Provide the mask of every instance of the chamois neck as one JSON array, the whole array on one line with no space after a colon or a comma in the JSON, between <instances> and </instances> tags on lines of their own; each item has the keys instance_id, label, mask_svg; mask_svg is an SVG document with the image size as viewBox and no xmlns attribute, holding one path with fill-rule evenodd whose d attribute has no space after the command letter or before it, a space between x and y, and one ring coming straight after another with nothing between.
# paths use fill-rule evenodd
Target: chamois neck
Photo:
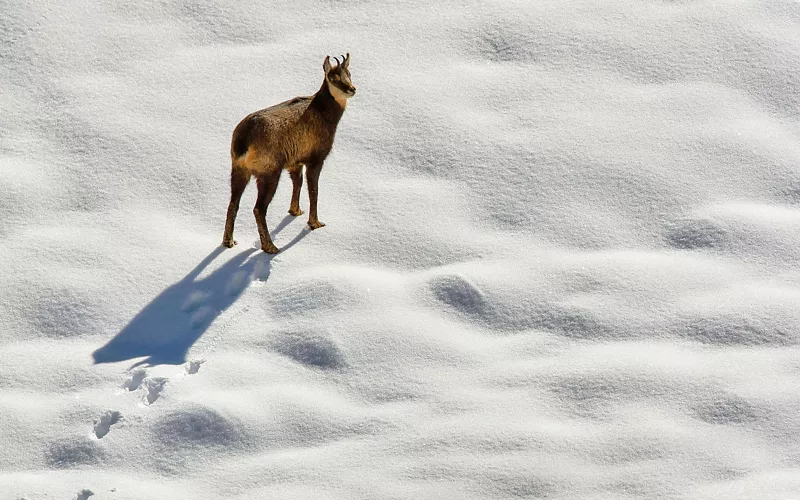
<instances>
[{"instance_id":1,"label":"chamois neck","mask_svg":"<svg viewBox=\"0 0 800 500\"><path fill-rule=\"evenodd\" d=\"M334 124L338 122L342 115L346 106L346 100L338 101L331 93L327 82L324 78L322 84L318 91L314 96L310 105L321 113L333 119Z\"/></svg>"}]
</instances>

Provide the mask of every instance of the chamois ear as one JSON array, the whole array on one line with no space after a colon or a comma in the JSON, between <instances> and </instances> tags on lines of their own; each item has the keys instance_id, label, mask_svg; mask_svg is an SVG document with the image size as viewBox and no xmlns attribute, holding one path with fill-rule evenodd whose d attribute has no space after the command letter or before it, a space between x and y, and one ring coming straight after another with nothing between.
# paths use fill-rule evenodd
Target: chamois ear
<instances>
[{"instance_id":1,"label":"chamois ear","mask_svg":"<svg viewBox=\"0 0 800 500\"><path fill-rule=\"evenodd\" d=\"M330 56L326 56L326 57L323 64L323 68L327 76L331 69Z\"/></svg>"},{"instance_id":2,"label":"chamois ear","mask_svg":"<svg viewBox=\"0 0 800 500\"><path fill-rule=\"evenodd\" d=\"M342 66L344 69L348 69L350 60L350 55L351 54L347 53L342 64Z\"/></svg>"}]
</instances>

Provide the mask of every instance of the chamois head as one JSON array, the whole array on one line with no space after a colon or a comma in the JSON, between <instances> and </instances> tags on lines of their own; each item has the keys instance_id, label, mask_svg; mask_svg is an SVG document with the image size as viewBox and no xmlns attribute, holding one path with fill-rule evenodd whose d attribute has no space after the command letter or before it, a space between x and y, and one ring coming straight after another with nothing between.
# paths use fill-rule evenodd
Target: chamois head
<instances>
[{"instance_id":1,"label":"chamois head","mask_svg":"<svg viewBox=\"0 0 800 500\"><path fill-rule=\"evenodd\" d=\"M350 56L348 52L347 55L342 57L343 60L341 62L335 57L337 65L332 67L330 61L330 56L326 57L323 66L325 73L325 79L328 85L329 90L335 99L343 101L355 95L356 88L352 84L349 68Z\"/></svg>"}]
</instances>

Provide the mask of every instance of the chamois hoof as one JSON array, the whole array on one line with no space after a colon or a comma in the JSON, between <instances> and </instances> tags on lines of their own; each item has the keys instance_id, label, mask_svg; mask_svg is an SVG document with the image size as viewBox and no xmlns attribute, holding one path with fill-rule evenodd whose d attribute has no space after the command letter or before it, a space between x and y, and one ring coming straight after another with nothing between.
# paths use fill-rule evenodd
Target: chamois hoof
<instances>
[{"instance_id":1,"label":"chamois hoof","mask_svg":"<svg viewBox=\"0 0 800 500\"><path fill-rule=\"evenodd\" d=\"M288 212L291 215L296 217L301 215L304 213L301 208L300 210L299 208L295 210L294 210L290 208Z\"/></svg>"},{"instance_id":2,"label":"chamois hoof","mask_svg":"<svg viewBox=\"0 0 800 500\"><path fill-rule=\"evenodd\" d=\"M311 230L314 230L325 226L325 224L319 221L310 221L309 220L308 225Z\"/></svg>"},{"instance_id":3,"label":"chamois hoof","mask_svg":"<svg viewBox=\"0 0 800 500\"><path fill-rule=\"evenodd\" d=\"M269 243L268 245L262 245L261 249L266 253L271 254L276 254L280 251L279 250L273 243Z\"/></svg>"},{"instance_id":4,"label":"chamois hoof","mask_svg":"<svg viewBox=\"0 0 800 500\"><path fill-rule=\"evenodd\" d=\"M222 245L223 246L228 248L232 248L238 243L234 240L223 240Z\"/></svg>"}]
</instances>

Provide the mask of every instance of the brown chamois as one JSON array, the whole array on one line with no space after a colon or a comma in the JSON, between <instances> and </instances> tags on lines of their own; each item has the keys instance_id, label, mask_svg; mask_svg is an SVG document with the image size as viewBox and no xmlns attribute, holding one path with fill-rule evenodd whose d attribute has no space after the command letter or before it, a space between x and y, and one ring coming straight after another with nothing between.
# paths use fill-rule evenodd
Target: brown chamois
<instances>
[{"instance_id":1,"label":"brown chamois","mask_svg":"<svg viewBox=\"0 0 800 500\"><path fill-rule=\"evenodd\" d=\"M231 195L222 245L232 248L236 243L233 239L234 225L241 197L251 177L256 176L258 192L254 213L259 232L262 251L274 254L279 251L272 241L266 223L266 211L276 191L281 173L284 168L289 172L293 185L289 214L297 217L303 213L299 205L299 198L302 185L302 167L306 166L306 177L310 202L308 226L313 230L324 226L317 214L318 181L323 164L332 147L337 126L347 104L347 100L355 94L356 89L352 84L349 69L350 56L348 52L341 63L336 57L337 66L332 67L329 56L325 58L323 68L325 73L324 80L319 90L312 96L298 97L250 114L238 124L233 133L231 147L232 168L231 175Z\"/></svg>"}]
</instances>

